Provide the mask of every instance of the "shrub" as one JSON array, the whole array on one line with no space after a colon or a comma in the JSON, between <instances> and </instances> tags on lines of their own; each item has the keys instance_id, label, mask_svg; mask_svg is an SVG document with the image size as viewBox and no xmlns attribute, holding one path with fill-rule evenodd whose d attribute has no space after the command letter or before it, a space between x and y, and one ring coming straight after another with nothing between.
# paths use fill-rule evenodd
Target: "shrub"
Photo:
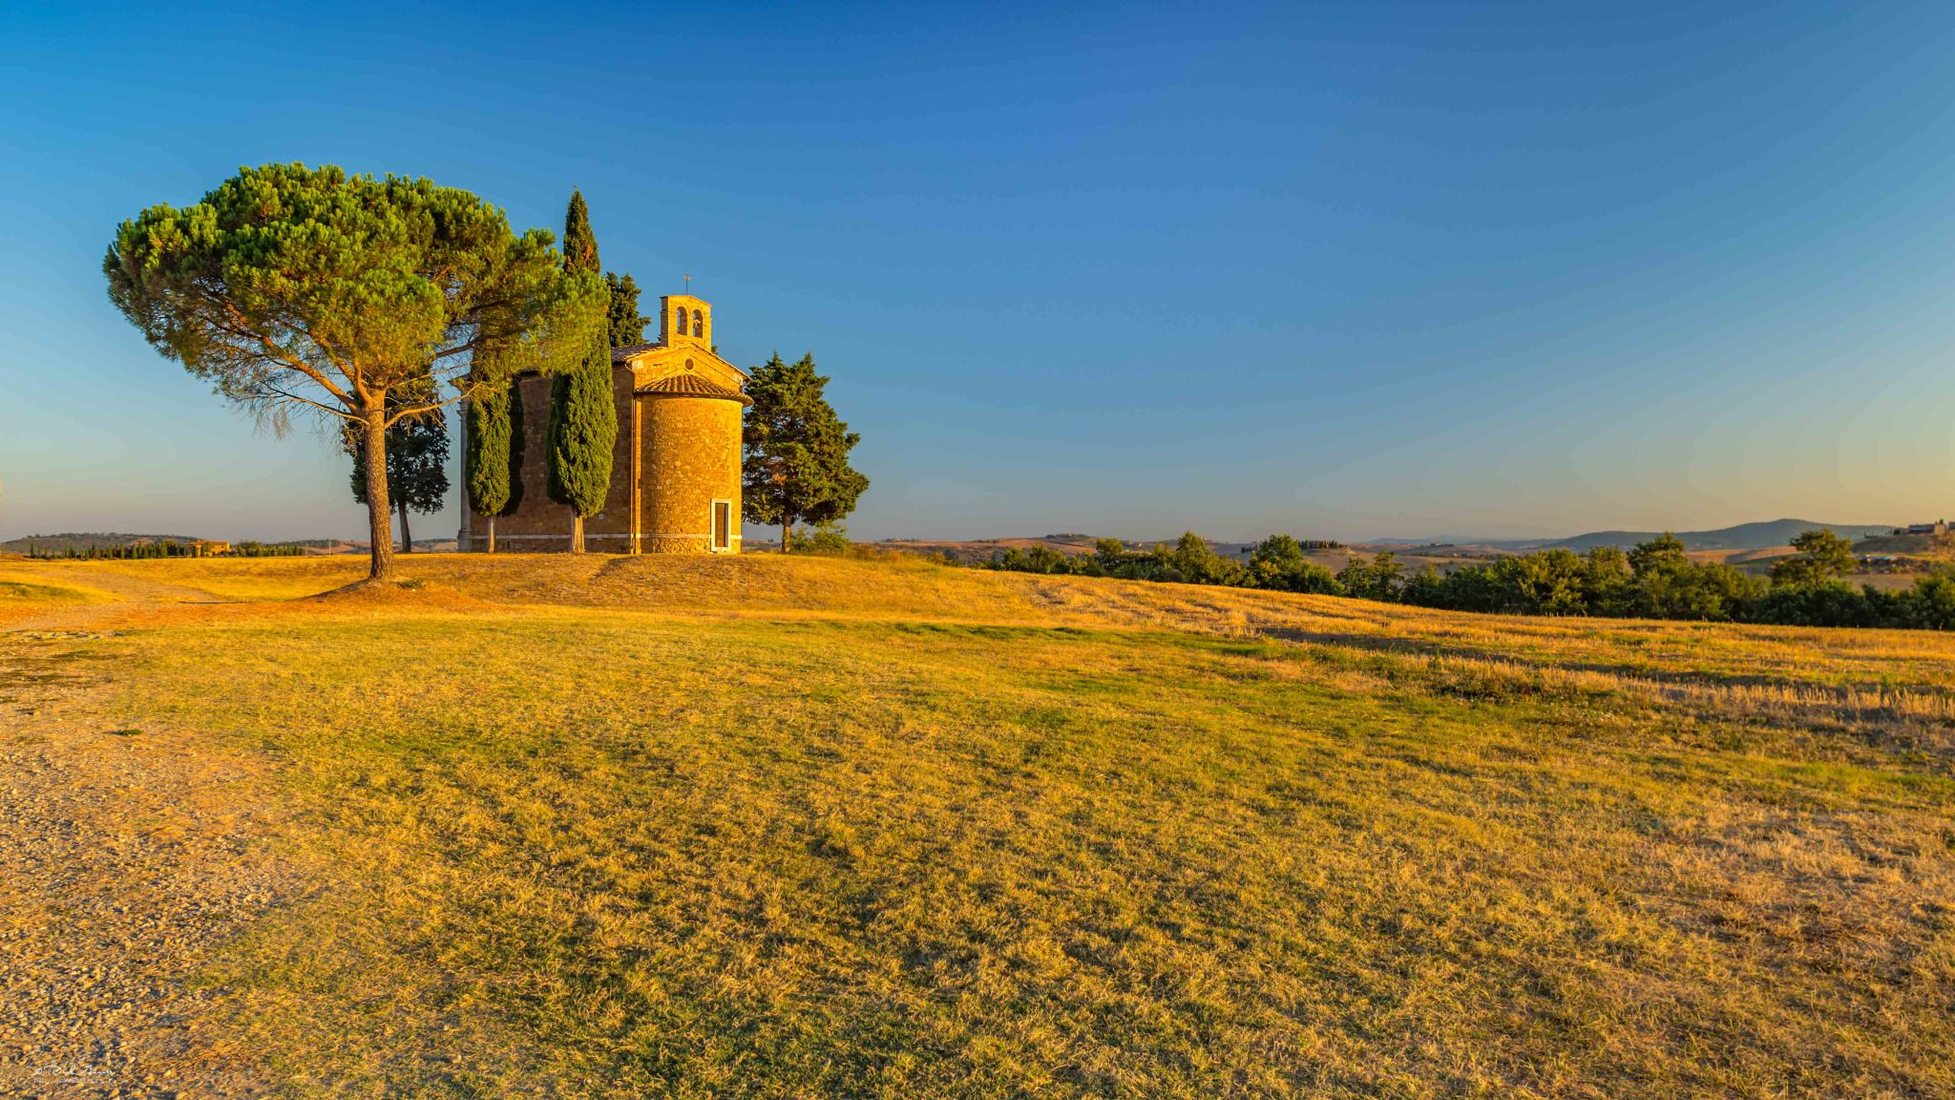
<instances>
[{"instance_id":1,"label":"shrub","mask_svg":"<svg viewBox=\"0 0 1955 1100\"><path fill-rule=\"evenodd\" d=\"M1955 574L1944 570L1917 580L1911 589L1894 597L1895 608L1891 617L1893 625L1920 629L1955 630Z\"/></svg>"},{"instance_id":2,"label":"shrub","mask_svg":"<svg viewBox=\"0 0 1955 1100\"><path fill-rule=\"evenodd\" d=\"M1814 583L1779 584L1747 601L1739 617L1750 622L1801 626L1864 627L1880 625L1878 610L1868 594L1838 580Z\"/></svg>"},{"instance_id":3,"label":"shrub","mask_svg":"<svg viewBox=\"0 0 1955 1100\"><path fill-rule=\"evenodd\" d=\"M797 553L809 553L836 556L848 555L852 550L852 544L847 537L846 528L839 524L819 524L811 528L798 528L790 531L790 549Z\"/></svg>"},{"instance_id":4,"label":"shrub","mask_svg":"<svg viewBox=\"0 0 1955 1100\"><path fill-rule=\"evenodd\" d=\"M1404 569L1391 551L1382 551L1368 560L1355 556L1335 576L1336 583L1350 596L1381 601L1396 601L1405 585Z\"/></svg>"},{"instance_id":5,"label":"shrub","mask_svg":"<svg viewBox=\"0 0 1955 1100\"><path fill-rule=\"evenodd\" d=\"M1250 583L1258 587L1283 591L1334 594L1342 591L1335 576L1328 568L1309 561L1305 556L1307 544L1287 534L1271 535L1251 549L1248 569Z\"/></svg>"},{"instance_id":6,"label":"shrub","mask_svg":"<svg viewBox=\"0 0 1955 1100\"><path fill-rule=\"evenodd\" d=\"M1159 562L1165 579L1201 584L1244 585L1248 575L1241 565L1215 552L1207 541L1193 531L1186 531L1172 547L1164 545L1156 548L1154 555Z\"/></svg>"}]
</instances>

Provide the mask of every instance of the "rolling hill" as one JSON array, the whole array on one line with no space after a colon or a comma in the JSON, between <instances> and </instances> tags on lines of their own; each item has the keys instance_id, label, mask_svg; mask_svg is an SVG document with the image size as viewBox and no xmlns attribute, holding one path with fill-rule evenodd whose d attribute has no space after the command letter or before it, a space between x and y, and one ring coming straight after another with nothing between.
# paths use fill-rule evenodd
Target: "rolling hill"
<instances>
[{"instance_id":1,"label":"rolling hill","mask_svg":"<svg viewBox=\"0 0 1955 1100\"><path fill-rule=\"evenodd\" d=\"M1849 540L1887 534L1893 529L1892 525L1861 525L1828 523L1789 518L1770 521L1752 522L1714 530L1675 532L1689 550L1753 550L1788 545L1793 538L1806 531L1819 528L1829 528ZM1657 536L1662 532L1617 530L1592 532L1544 544L1548 547L1562 547L1579 551L1602 545L1612 545L1625 548Z\"/></svg>"},{"instance_id":2,"label":"rolling hill","mask_svg":"<svg viewBox=\"0 0 1955 1100\"><path fill-rule=\"evenodd\" d=\"M1828 528L1851 540L1890 534L1892 524L1842 524L1789 518L1746 523L1720 529L1674 532L1688 550L1759 550L1785 546L1800 533L1817 528ZM1457 536L1425 538L1384 538L1372 540L1370 544L1382 546L1440 545L1522 552L1560 547L1581 552L1597 546L1610 545L1625 548L1661 535L1660 531L1602 530L1556 539L1492 539Z\"/></svg>"},{"instance_id":3,"label":"rolling hill","mask_svg":"<svg viewBox=\"0 0 1955 1100\"><path fill-rule=\"evenodd\" d=\"M169 541L184 543L199 541L197 536L108 532L65 532L45 535L31 535L0 542L0 552L21 553L39 552L60 554L68 551L85 552L91 549L125 546L139 542L156 542Z\"/></svg>"},{"instance_id":4,"label":"rolling hill","mask_svg":"<svg viewBox=\"0 0 1955 1100\"><path fill-rule=\"evenodd\" d=\"M1883 532L1862 540L1855 546L1858 553L1874 555L1888 555L1932 561L1955 560L1955 534L1912 534L1894 535Z\"/></svg>"},{"instance_id":5,"label":"rolling hill","mask_svg":"<svg viewBox=\"0 0 1955 1100\"><path fill-rule=\"evenodd\" d=\"M141 1067L175 1095L681 1097L1630 1097L1954 1095L1955 863L1955 639L1935 634L1464 615L1327 597L954 568L913 558L414 554L396 587L321 595L364 574L356 557L0 563L0 856L10 978L0 985L0 1095L107 1095L48 1088L47 1066Z\"/></svg>"}]
</instances>

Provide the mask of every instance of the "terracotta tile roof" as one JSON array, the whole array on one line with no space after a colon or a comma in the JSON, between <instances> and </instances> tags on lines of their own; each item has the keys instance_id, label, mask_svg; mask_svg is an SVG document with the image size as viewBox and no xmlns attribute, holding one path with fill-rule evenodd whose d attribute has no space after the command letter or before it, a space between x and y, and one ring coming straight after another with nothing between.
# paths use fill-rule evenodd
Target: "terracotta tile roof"
<instances>
[{"instance_id":1,"label":"terracotta tile roof","mask_svg":"<svg viewBox=\"0 0 1955 1100\"><path fill-rule=\"evenodd\" d=\"M739 401L743 406L750 406L753 400L737 390L719 385L693 373L682 373L664 377L636 388L637 394L647 394L716 398Z\"/></svg>"},{"instance_id":2,"label":"terracotta tile roof","mask_svg":"<svg viewBox=\"0 0 1955 1100\"><path fill-rule=\"evenodd\" d=\"M612 358L614 362L621 362L634 355L663 347L663 343L654 342L630 345L612 349Z\"/></svg>"}]
</instances>

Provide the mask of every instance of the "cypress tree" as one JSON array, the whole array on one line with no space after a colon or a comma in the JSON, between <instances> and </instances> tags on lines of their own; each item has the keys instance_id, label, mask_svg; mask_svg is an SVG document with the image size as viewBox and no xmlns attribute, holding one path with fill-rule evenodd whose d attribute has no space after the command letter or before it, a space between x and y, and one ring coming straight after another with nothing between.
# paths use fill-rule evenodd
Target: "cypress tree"
<instances>
[{"instance_id":1,"label":"cypress tree","mask_svg":"<svg viewBox=\"0 0 1955 1100\"><path fill-rule=\"evenodd\" d=\"M596 326L582 362L557 377L553 384L549 436L549 496L570 507L572 515L571 552L584 552L583 521L603 508L609 487L614 449L618 429L607 323ZM568 207L563 244L565 272L598 275L601 270L595 238L590 227L586 203L580 192L574 191ZM608 322L609 302L598 302Z\"/></svg>"},{"instance_id":2,"label":"cypress tree","mask_svg":"<svg viewBox=\"0 0 1955 1100\"><path fill-rule=\"evenodd\" d=\"M604 277L609 294L609 330L610 346L615 349L644 343L644 331L651 319L638 313L640 289L630 274L620 275L607 272Z\"/></svg>"},{"instance_id":3,"label":"cypress tree","mask_svg":"<svg viewBox=\"0 0 1955 1100\"><path fill-rule=\"evenodd\" d=\"M828 377L818 375L811 354L789 366L778 355L752 372L746 389L753 401L744 422L743 512L750 521L782 527L782 553L789 551L793 526L798 522L831 523L849 514L870 482L848 464L848 453L862 438L851 432L824 397Z\"/></svg>"},{"instance_id":4,"label":"cypress tree","mask_svg":"<svg viewBox=\"0 0 1955 1100\"><path fill-rule=\"evenodd\" d=\"M523 448L522 409L519 381L512 378L503 386L491 386L467 405L467 452L464 457L464 479L471 509L488 520L487 552L495 553L495 517L512 513L520 503L522 492L520 471ZM497 371L494 352L478 352L478 367L491 374Z\"/></svg>"},{"instance_id":5,"label":"cypress tree","mask_svg":"<svg viewBox=\"0 0 1955 1100\"><path fill-rule=\"evenodd\" d=\"M562 247L564 270L570 272L586 272L595 274L601 271L598 248L589 219L587 204L579 189L574 189L567 208Z\"/></svg>"},{"instance_id":6,"label":"cypress tree","mask_svg":"<svg viewBox=\"0 0 1955 1100\"><path fill-rule=\"evenodd\" d=\"M508 515L516 511L522 502L524 489L520 474L525 448L525 432L526 416L519 379L512 379L507 392L508 397L507 418L510 444L508 456L509 486L508 500L501 514Z\"/></svg>"}]
</instances>

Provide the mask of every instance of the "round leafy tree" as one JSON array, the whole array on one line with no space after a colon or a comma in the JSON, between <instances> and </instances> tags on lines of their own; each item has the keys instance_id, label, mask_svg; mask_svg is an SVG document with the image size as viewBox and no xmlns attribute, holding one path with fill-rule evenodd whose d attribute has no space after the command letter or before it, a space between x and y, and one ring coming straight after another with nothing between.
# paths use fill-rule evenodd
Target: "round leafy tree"
<instances>
[{"instance_id":1,"label":"round leafy tree","mask_svg":"<svg viewBox=\"0 0 1955 1100\"><path fill-rule=\"evenodd\" d=\"M400 519L402 553L413 552L409 511L430 514L439 510L450 487L446 472L449 442L445 416L438 410L413 419L397 420L387 429L385 460L387 490ZM351 488L355 501L363 505L368 502L367 446L358 432L348 432L345 446L353 461Z\"/></svg>"},{"instance_id":2,"label":"round leafy tree","mask_svg":"<svg viewBox=\"0 0 1955 1100\"><path fill-rule=\"evenodd\" d=\"M848 464L849 453L862 437L850 431L825 398L826 377L818 375L811 354L790 365L777 355L751 372L746 391L753 401L744 422L743 510L748 520L782 527L782 553L790 552L795 523L831 524L850 513L870 482Z\"/></svg>"}]
</instances>

